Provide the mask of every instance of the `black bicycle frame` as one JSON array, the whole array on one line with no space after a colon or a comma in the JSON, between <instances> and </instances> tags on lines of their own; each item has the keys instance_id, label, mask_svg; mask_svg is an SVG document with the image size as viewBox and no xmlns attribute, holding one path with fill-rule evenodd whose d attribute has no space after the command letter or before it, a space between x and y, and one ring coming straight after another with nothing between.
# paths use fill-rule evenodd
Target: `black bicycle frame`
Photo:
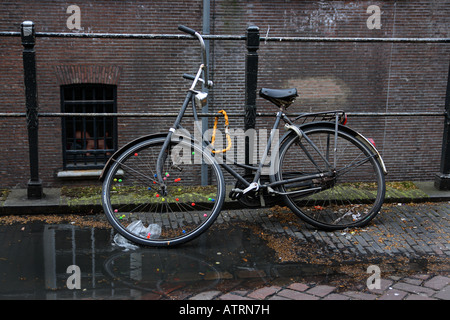
<instances>
[{"instance_id":1,"label":"black bicycle frame","mask_svg":"<svg viewBox=\"0 0 450 320\"><path fill-rule=\"evenodd\" d=\"M239 181L247 188L253 183L258 184L258 187L270 188L279 186L285 184L304 181L331 176L333 175L332 166L327 159L327 157L322 154L316 146L299 127L296 127L297 132L320 156L330 170L327 172L322 172L305 176L281 180L261 185L259 183L264 164L266 160L275 138L276 129L278 129L281 119L288 124L293 125L292 121L280 110L276 114L275 121L262 157L257 166L241 164L234 161L233 164L238 166L256 171L252 181L250 182L245 179L225 162L220 163L221 168L222 167L230 174ZM186 96L183 104L177 117L169 131L157 160L157 176L163 195L165 192L165 184L162 178L162 169L166 154L166 151L171 141L174 132L181 127L180 124L185 113L190 103L192 103L193 113L195 121L198 121L194 100L194 94L197 93L193 90L189 90ZM315 161L308 151L302 147L306 155L314 165ZM202 144L205 148L211 143L202 139Z\"/></svg>"},{"instance_id":2,"label":"black bicycle frame","mask_svg":"<svg viewBox=\"0 0 450 320\"><path fill-rule=\"evenodd\" d=\"M258 183L261 176L262 170L270 149L274 140L274 135L279 125L281 119L283 119L285 123L293 125L292 121L281 111L276 113L276 117L269 139L262 157L257 167L245 165L234 162L233 164L247 169L256 170L252 182L249 182L243 178L240 174L233 170L230 166L225 163L219 164L234 177L244 184L245 187L249 187L253 183ZM329 176L333 176L333 167L328 161L326 156L324 156L316 146L298 126L297 128L299 136L305 139L308 143L319 155L323 159L330 170L327 172L323 172L300 177L272 182L259 186L265 188L270 187L270 188L286 184L310 180ZM302 148L306 155L313 164L315 161L308 151L302 147ZM336 128L336 138L337 136L337 126ZM307 190L302 190L306 192Z\"/></svg>"},{"instance_id":3,"label":"black bicycle frame","mask_svg":"<svg viewBox=\"0 0 450 320\"><path fill-rule=\"evenodd\" d=\"M334 169L336 166L336 154L334 161L334 166L329 163L328 159L328 154L324 156L317 147L298 126L295 126L291 120L280 110L276 114L275 122L271 131L267 145L258 166L253 166L237 163L235 160L233 164L247 169L256 170L252 182L248 181L224 162L220 163L223 168L247 188L252 185L256 191L261 187L270 188L289 183L305 181L334 175ZM275 133L278 128L281 119L301 138L305 140L321 158L327 166L328 172L322 172L309 152L300 143L300 146L309 159L321 172L311 175L288 179L272 182L261 186L259 182L265 161L271 148L275 137ZM204 81L200 77L205 68L205 64L201 64L195 77L188 75L184 75L185 78L194 80L188 92L178 115L168 133L164 142L157 160L157 167L156 169L158 182L161 188L161 194L166 195L166 186L163 179L162 169L166 154L167 149L171 141L174 132L181 127L180 124L185 113L190 103L192 103L193 113L195 121L198 121L194 99L195 94L199 93L194 89L199 81ZM335 111L335 127L335 141L334 148L336 149L339 115L337 114L341 111ZM209 143L202 138L202 146L206 147Z\"/></svg>"},{"instance_id":4,"label":"black bicycle frame","mask_svg":"<svg viewBox=\"0 0 450 320\"><path fill-rule=\"evenodd\" d=\"M247 169L256 170L254 177L252 182L249 182L246 180L229 166L225 163L219 164L228 172L234 177L244 184L245 187L249 187L251 183L257 183L260 179L263 167L268 155L270 149L274 140L276 129L278 128L281 118L285 116L281 111L277 112L275 121L269 137L269 139L265 149L262 157L257 167L247 165L243 165L235 162L233 164Z\"/></svg>"}]
</instances>

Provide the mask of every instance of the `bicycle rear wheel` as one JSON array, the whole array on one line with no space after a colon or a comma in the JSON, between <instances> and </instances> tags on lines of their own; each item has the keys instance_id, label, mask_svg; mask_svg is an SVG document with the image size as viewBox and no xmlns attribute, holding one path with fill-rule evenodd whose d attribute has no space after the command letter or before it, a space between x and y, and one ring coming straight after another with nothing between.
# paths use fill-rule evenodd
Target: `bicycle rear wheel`
<instances>
[{"instance_id":1,"label":"bicycle rear wheel","mask_svg":"<svg viewBox=\"0 0 450 320\"><path fill-rule=\"evenodd\" d=\"M338 131L337 146L335 151L335 129L324 126L317 126L304 129L305 134L317 147L325 159L332 165L336 158L336 168L331 168L308 143L294 134L289 137L280 148L280 163L275 179L279 180L303 177L314 174L324 174L322 177L289 183L282 185L278 190L288 193L283 198L292 211L305 221L318 228L326 230L333 230L364 226L376 216L380 210L384 199L385 191L385 185L384 174L374 152L355 136L343 131Z\"/></svg>"},{"instance_id":2,"label":"bicycle rear wheel","mask_svg":"<svg viewBox=\"0 0 450 320\"><path fill-rule=\"evenodd\" d=\"M165 137L149 139L132 146L116 158L113 162L105 176L103 184L102 197L103 208L110 223L122 236L131 241L139 244L153 246L168 246L180 244L196 237L208 228L214 221L219 213L224 200L225 192L224 179L219 167L212 157L199 146L188 140L176 141L171 142L164 156L163 168L162 172L164 181L167 187L167 195L161 195L157 177L156 164L165 139ZM200 180L202 161L207 165L209 173L209 185L202 185Z\"/></svg>"}]
</instances>

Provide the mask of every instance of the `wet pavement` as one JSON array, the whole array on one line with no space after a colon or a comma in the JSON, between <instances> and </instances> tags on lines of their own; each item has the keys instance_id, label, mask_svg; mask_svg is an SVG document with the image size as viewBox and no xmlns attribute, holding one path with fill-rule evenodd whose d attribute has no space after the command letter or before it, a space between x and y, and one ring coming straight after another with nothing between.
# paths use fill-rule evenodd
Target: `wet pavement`
<instances>
[{"instance_id":1,"label":"wet pavement","mask_svg":"<svg viewBox=\"0 0 450 320\"><path fill-rule=\"evenodd\" d=\"M109 299L122 300L135 299L158 300L256 300L372 300L376 299L401 300L450 300L450 202L388 203L367 228L330 232L317 231L305 224L284 207L232 210L224 210L209 231L189 243L173 248L139 248L135 250L126 250L113 244L114 233L101 214L81 215L4 215L0 217L0 299Z\"/></svg>"}]
</instances>

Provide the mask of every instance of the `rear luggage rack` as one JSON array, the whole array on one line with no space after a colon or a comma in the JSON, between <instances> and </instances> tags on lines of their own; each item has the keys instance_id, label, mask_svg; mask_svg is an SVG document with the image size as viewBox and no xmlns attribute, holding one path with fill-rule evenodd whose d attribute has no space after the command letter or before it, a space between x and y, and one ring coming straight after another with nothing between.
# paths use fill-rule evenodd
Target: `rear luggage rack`
<instances>
[{"instance_id":1,"label":"rear luggage rack","mask_svg":"<svg viewBox=\"0 0 450 320\"><path fill-rule=\"evenodd\" d=\"M292 120L295 122L300 119L301 123L302 124L307 122L324 121L330 122L334 122L337 120L339 124L345 125L347 122L347 116L345 112L341 110L337 110L333 111L329 111L313 113L305 113L301 114Z\"/></svg>"}]
</instances>

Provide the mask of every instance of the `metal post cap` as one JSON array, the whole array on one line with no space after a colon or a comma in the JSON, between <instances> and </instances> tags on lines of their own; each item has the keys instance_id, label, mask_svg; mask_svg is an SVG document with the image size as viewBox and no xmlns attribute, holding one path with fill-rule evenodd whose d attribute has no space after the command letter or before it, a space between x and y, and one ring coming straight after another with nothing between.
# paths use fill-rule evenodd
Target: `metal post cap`
<instances>
[{"instance_id":1,"label":"metal post cap","mask_svg":"<svg viewBox=\"0 0 450 320\"><path fill-rule=\"evenodd\" d=\"M35 30L34 23L31 21L24 21L21 25L21 31L22 45L27 46L34 46L35 42Z\"/></svg>"}]
</instances>

